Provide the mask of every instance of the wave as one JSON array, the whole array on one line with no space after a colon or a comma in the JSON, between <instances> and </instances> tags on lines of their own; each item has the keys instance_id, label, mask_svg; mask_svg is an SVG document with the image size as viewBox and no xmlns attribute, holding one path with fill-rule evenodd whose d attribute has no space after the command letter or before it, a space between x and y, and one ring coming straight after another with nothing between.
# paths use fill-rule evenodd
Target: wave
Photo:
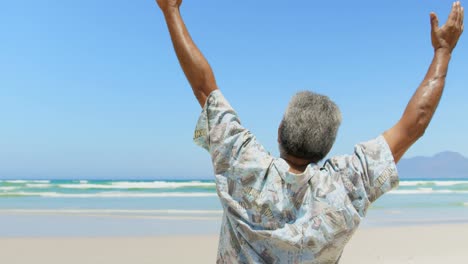
<instances>
[{"instance_id":1,"label":"wave","mask_svg":"<svg viewBox=\"0 0 468 264\"><path fill-rule=\"evenodd\" d=\"M178 192L170 193L140 193L118 192L105 192L89 194L80 193L72 194L68 193L46 192L3 192L5 193L0 193L0 197L38 197L61 198L140 198L163 197L214 197L218 195L215 193L199 193L201 192L187 193Z\"/></svg>"},{"instance_id":2,"label":"wave","mask_svg":"<svg viewBox=\"0 0 468 264\"><path fill-rule=\"evenodd\" d=\"M48 188L52 187L52 185L47 183L27 183L25 186L28 188Z\"/></svg>"},{"instance_id":3,"label":"wave","mask_svg":"<svg viewBox=\"0 0 468 264\"><path fill-rule=\"evenodd\" d=\"M468 181L400 181L399 185L402 186L422 186L420 185L427 186L445 186L464 185L468 185Z\"/></svg>"},{"instance_id":4,"label":"wave","mask_svg":"<svg viewBox=\"0 0 468 264\"><path fill-rule=\"evenodd\" d=\"M54 213L81 214L167 214L190 215L206 215L210 214L217 215L224 213L222 210L180 210L176 209L158 210L142 210L134 209L136 210L116 209L0 209L0 213L47 213L45 214Z\"/></svg>"},{"instance_id":5,"label":"wave","mask_svg":"<svg viewBox=\"0 0 468 264\"><path fill-rule=\"evenodd\" d=\"M145 182L121 182L101 183L88 183L88 182L77 184L58 184L58 187L62 188L71 189L165 189L188 188L190 187L195 188L212 188L217 185L213 182L202 182L198 181L184 182L167 182L163 181Z\"/></svg>"},{"instance_id":6,"label":"wave","mask_svg":"<svg viewBox=\"0 0 468 264\"><path fill-rule=\"evenodd\" d=\"M412 190L394 190L388 193L391 194L396 194L394 195L401 194L468 194L468 191L452 190L435 190L431 188L418 188L420 189Z\"/></svg>"},{"instance_id":7,"label":"wave","mask_svg":"<svg viewBox=\"0 0 468 264\"><path fill-rule=\"evenodd\" d=\"M199 197L217 197L217 192L174 192L152 193L144 192L140 193L132 192L110 192L88 193L70 193L48 192L23 192L25 191L12 192L13 189L3 189L0 187L4 192L0 192L0 197L35 197L58 198L175 198L190 197L194 198ZM468 191L446 190L434 190L431 188L421 188L417 190L394 190L388 193L394 195L407 195L442 194L468 194ZM468 206L467 202L464 206Z\"/></svg>"},{"instance_id":8,"label":"wave","mask_svg":"<svg viewBox=\"0 0 468 264\"><path fill-rule=\"evenodd\" d=\"M7 180L3 182L10 183L25 183L28 181L24 180Z\"/></svg>"},{"instance_id":9,"label":"wave","mask_svg":"<svg viewBox=\"0 0 468 264\"><path fill-rule=\"evenodd\" d=\"M0 182L12 183L16 184L20 183L18 184L25 183L50 183L50 180L1 180Z\"/></svg>"},{"instance_id":10,"label":"wave","mask_svg":"<svg viewBox=\"0 0 468 264\"><path fill-rule=\"evenodd\" d=\"M402 186L412 186L425 185L444 186L450 186L459 185L468 184L468 181L401 181L400 184Z\"/></svg>"},{"instance_id":11,"label":"wave","mask_svg":"<svg viewBox=\"0 0 468 264\"><path fill-rule=\"evenodd\" d=\"M190 181L134 181L130 180L124 181L75 180L0 180L0 197L28 196L51 197L91 198L92 197L199 197L216 196L215 188L217 183L211 181L200 181L196 180ZM468 194L468 181L458 180L440 181L442 180L419 180L417 181L401 181L399 189L389 192L392 194Z\"/></svg>"},{"instance_id":12,"label":"wave","mask_svg":"<svg viewBox=\"0 0 468 264\"><path fill-rule=\"evenodd\" d=\"M8 186L6 187L0 187L0 190L3 191L10 191L18 189L18 187Z\"/></svg>"}]
</instances>

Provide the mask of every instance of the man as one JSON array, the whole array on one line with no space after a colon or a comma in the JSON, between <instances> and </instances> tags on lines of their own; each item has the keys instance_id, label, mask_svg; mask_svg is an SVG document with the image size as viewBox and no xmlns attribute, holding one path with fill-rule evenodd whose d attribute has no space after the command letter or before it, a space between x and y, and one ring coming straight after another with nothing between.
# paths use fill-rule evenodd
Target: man
<instances>
[{"instance_id":1,"label":"man","mask_svg":"<svg viewBox=\"0 0 468 264\"><path fill-rule=\"evenodd\" d=\"M338 107L327 97L309 92L301 92L293 96L278 130L278 140L281 158L273 157L260 145L252 134L242 126L237 115L217 87L213 73L208 63L193 42L183 22L179 10L182 0L157 0L166 20L177 56L196 97L203 109L196 128L194 141L210 152L214 167L217 189L224 211L217 259L217 263L337 263L345 246L365 215L369 205L382 195L398 185L396 164L411 145L423 135L434 113L442 94L451 54L463 30L463 9L459 2L454 3L447 23L439 28L437 16L431 12L432 39L434 57L425 78L411 99L402 117L397 124L373 140L357 145L353 155L334 157L326 161L322 167L317 165L329 152L334 142L341 119Z\"/></svg>"}]
</instances>

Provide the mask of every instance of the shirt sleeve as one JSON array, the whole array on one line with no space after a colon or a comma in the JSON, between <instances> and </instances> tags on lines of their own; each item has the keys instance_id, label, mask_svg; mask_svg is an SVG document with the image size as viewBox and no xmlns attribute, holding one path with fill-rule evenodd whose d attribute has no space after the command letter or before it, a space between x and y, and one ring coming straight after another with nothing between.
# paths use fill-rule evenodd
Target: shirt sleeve
<instances>
[{"instance_id":1,"label":"shirt sleeve","mask_svg":"<svg viewBox=\"0 0 468 264\"><path fill-rule=\"evenodd\" d=\"M209 152L211 156L214 169L216 174L222 174L232 168L235 164L240 162L244 165L250 162L261 160L268 155L261 145L258 144L254 136L250 131L243 127L236 112L222 94L220 90L214 90L208 97L200 116L195 129L194 138L195 143ZM243 173L236 173L241 177Z\"/></svg>"},{"instance_id":2,"label":"shirt sleeve","mask_svg":"<svg viewBox=\"0 0 468 264\"><path fill-rule=\"evenodd\" d=\"M361 216L365 216L369 206L381 196L385 193L397 187L399 183L397 168L390 149L383 135L381 135L375 139L356 145L354 155L336 157L332 158L326 162L326 166L337 172L341 179L352 204Z\"/></svg>"}]
</instances>

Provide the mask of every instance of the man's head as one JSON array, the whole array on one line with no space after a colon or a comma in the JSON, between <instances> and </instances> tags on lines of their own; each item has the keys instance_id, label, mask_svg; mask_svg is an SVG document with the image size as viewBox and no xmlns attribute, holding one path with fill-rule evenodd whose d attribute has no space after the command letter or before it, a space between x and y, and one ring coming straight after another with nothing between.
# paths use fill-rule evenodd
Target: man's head
<instances>
[{"instance_id":1,"label":"man's head","mask_svg":"<svg viewBox=\"0 0 468 264\"><path fill-rule=\"evenodd\" d=\"M302 91L294 95L289 104L279 128L278 135L278 139L281 156L291 156L302 159L309 160L314 163L316 163L323 159L330 151L335 141L338 129L341 123L341 113L337 105L326 96L307 91Z\"/></svg>"}]
</instances>

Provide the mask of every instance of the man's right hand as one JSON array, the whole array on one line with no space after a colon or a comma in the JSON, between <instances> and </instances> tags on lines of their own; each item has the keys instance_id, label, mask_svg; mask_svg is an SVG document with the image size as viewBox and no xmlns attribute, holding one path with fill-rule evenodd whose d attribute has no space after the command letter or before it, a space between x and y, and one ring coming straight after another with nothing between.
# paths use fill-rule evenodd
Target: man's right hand
<instances>
[{"instance_id":1,"label":"man's right hand","mask_svg":"<svg viewBox=\"0 0 468 264\"><path fill-rule=\"evenodd\" d=\"M464 8L461 6L460 1L453 3L451 12L447 21L446 24L441 27L438 26L438 19L435 13L430 14L432 30L431 31L432 44L435 50L440 49L446 49L451 53L455 47L463 31Z\"/></svg>"},{"instance_id":2,"label":"man's right hand","mask_svg":"<svg viewBox=\"0 0 468 264\"><path fill-rule=\"evenodd\" d=\"M171 9L178 9L180 6L182 2L182 0L156 0L156 1L158 5L161 9L164 13L165 12Z\"/></svg>"}]
</instances>

